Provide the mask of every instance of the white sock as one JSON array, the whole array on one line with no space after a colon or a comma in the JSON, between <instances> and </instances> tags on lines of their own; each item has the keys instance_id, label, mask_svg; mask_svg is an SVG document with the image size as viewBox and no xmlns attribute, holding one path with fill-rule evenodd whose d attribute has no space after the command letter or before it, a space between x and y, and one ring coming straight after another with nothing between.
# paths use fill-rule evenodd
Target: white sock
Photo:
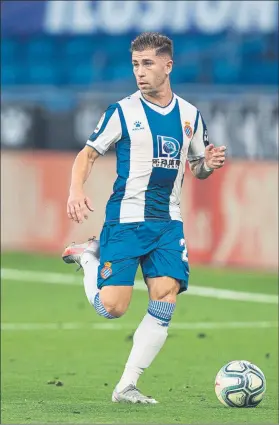
<instances>
[{"instance_id":1,"label":"white sock","mask_svg":"<svg viewBox=\"0 0 279 425\"><path fill-rule=\"evenodd\" d=\"M81 260L81 264L83 268L84 274L84 287L86 295L90 304L94 306L94 300L95 296L99 290L98 291L97 284L97 278L99 262L96 258L96 257L91 254L86 252L82 255Z\"/></svg>"},{"instance_id":2,"label":"white sock","mask_svg":"<svg viewBox=\"0 0 279 425\"><path fill-rule=\"evenodd\" d=\"M129 357L126 364L124 372L119 382L116 387L116 391L119 392L131 384L136 386L139 378L145 368L149 367L152 362L163 346L166 340L168 333L168 327L165 322L147 313L138 327L133 338L133 346Z\"/></svg>"}]
</instances>

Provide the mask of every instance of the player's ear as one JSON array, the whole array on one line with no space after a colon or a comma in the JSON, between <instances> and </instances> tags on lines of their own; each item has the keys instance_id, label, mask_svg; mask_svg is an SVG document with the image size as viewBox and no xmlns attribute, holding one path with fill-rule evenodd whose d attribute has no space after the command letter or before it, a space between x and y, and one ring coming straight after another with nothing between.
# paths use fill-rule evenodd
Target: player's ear
<instances>
[{"instance_id":1,"label":"player's ear","mask_svg":"<svg viewBox=\"0 0 279 425\"><path fill-rule=\"evenodd\" d=\"M173 60L169 59L168 59L165 66L166 68L166 74L170 74L172 70L173 64Z\"/></svg>"}]
</instances>

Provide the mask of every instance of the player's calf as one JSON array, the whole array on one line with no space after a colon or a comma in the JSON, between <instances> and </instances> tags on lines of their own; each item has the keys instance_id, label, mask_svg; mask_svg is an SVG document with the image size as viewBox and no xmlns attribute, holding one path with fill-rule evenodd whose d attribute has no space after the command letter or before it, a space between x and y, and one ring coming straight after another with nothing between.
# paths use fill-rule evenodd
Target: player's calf
<instances>
[{"instance_id":1,"label":"player's calf","mask_svg":"<svg viewBox=\"0 0 279 425\"><path fill-rule=\"evenodd\" d=\"M131 300L132 290L132 286L104 286L100 291L95 297L94 302L94 306L97 313L102 316L109 319L113 319L118 318L125 314L127 310Z\"/></svg>"}]
</instances>

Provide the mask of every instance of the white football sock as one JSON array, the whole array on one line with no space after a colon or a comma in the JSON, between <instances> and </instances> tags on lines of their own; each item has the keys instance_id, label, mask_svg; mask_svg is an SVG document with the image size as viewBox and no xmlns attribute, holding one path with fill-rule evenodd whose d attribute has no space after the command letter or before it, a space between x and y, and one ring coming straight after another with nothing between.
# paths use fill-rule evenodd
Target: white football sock
<instances>
[{"instance_id":1,"label":"white football sock","mask_svg":"<svg viewBox=\"0 0 279 425\"><path fill-rule=\"evenodd\" d=\"M124 372L119 382L116 387L116 391L119 392L131 384L136 386L139 377L145 368L149 367L152 362L163 346L166 340L168 333L168 323L165 322L147 313L138 327L133 338L133 346L129 357L126 364Z\"/></svg>"},{"instance_id":2,"label":"white football sock","mask_svg":"<svg viewBox=\"0 0 279 425\"><path fill-rule=\"evenodd\" d=\"M96 258L95 256L90 253L87 252L82 255L81 259L81 263L84 273L84 287L87 298L91 305L94 305L94 300L95 296L99 290L98 291L97 284L97 279L99 262Z\"/></svg>"}]
</instances>

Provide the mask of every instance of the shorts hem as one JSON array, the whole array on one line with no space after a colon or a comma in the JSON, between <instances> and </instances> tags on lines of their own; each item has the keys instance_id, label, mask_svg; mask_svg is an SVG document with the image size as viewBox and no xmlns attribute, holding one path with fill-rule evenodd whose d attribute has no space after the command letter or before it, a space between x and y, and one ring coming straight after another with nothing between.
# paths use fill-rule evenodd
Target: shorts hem
<instances>
[{"instance_id":1,"label":"shorts hem","mask_svg":"<svg viewBox=\"0 0 279 425\"><path fill-rule=\"evenodd\" d=\"M124 283L120 282L122 283L116 283L107 281L107 282L105 281L101 283L102 284L97 283L97 288L100 289L105 286L134 286L134 282L130 283L132 282L127 283L129 282Z\"/></svg>"},{"instance_id":2,"label":"shorts hem","mask_svg":"<svg viewBox=\"0 0 279 425\"><path fill-rule=\"evenodd\" d=\"M187 291L188 287L188 280L183 279L178 277L165 274L166 275L160 276L151 276L145 275L143 278L146 284L146 278L167 277L173 278L179 282L180 288L178 294L182 293L183 292Z\"/></svg>"}]
</instances>

